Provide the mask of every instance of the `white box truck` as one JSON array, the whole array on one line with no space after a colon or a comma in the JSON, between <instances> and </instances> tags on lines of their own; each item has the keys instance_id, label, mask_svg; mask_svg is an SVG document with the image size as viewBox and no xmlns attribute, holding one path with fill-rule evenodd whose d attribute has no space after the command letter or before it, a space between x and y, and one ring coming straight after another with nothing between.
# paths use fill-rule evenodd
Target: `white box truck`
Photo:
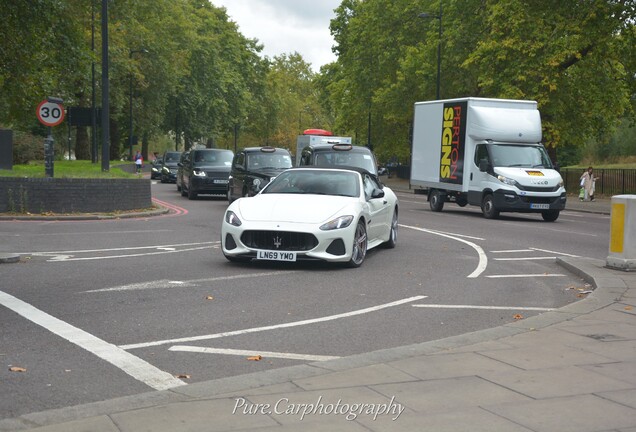
<instances>
[{"instance_id":1,"label":"white box truck","mask_svg":"<svg viewBox=\"0 0 636 432\"><path fill-rule=\"evenodd\" d=\"M463 207L468 204L480 206L485 218L497 218L500 212L525 212L540 213L545 221L555 221L566 205L566 194L561 176L554 168L545 148L541 143L542 135L540 114L535 101L476 98L464 98L415 103L410 184L414 187L427 194L431 210L440 212L446 202L453 202Z\"/></svg>"},{"instance_id":2,"label":"white box truck","mask_svg":"<svg viewBox=\"0 0 636 432\"><path fill-rule=\"evenodd\" d=\"M352 137L343 137L335 136L329 131L318 129L308 129L303 132L303 135L297 136L297 145L295 159L295 166L299 166L303 149L309 146L324 144L347 144L351 145L352 141Z\"/></svg>"}]
</instances>

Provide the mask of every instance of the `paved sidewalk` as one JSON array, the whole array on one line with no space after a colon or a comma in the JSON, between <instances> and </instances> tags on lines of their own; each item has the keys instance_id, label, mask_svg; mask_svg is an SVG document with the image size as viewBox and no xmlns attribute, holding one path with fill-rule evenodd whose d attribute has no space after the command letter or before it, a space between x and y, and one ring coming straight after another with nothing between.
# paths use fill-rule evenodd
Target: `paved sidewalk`
<instances>
[{"instance_id":1,"label":"paved sidewalk","mask_svg":"<svg viewBox=\"0 0 636 432\"><path fill-rule=\"evenodd\" d=\"M495 328L435 341L332 360L182 386L170 390L149 393L79 406L24 415L20 418L0 420L0 431L35 430L41 432L93 431L98 432L263 430L268 431L402 431L573 432L636 432L636 274L606 269L603 261L577 258L559 258L560 264L589 282L595 289L587 298L557 310Z\"/></svg>"}]
</instances>

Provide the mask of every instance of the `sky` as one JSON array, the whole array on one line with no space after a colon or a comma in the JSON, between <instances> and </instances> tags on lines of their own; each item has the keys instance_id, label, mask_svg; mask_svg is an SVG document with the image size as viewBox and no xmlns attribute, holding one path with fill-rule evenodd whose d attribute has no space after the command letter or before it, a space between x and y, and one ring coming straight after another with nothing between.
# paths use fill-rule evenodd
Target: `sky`
<instances>
[{"instance_id":1,"label":"sky","mask_svg":"<svg viewBox=\"0 0 636 432\"><path fill-rule=\"evenodd\" d=\"M245 37L258 39L264 47L261 54L271 58L276 55L298 52L306 62L310 63L313 70L317 73L322 65L335 61L336 58L331 49L334 43L329 30L330 20L335 17L333 10L340 5L341 0L211 0L212 4L225 7L231 20L238 24L239 30Z\"/></svg>"}]
</instances>

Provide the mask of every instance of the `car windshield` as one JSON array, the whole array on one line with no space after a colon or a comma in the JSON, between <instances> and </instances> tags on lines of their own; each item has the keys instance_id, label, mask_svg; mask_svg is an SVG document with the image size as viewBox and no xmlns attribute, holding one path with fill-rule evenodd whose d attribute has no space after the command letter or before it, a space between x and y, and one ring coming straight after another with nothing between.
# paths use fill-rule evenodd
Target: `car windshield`
<instances>
[{"instance_id":1,"label":"car windshield","mask_svg":"<svg viewBox=\"0 0 636 432\"><path fill-rule=\"evenodd\" d=\"M180 157L180 154L182 153L167 153L164 159L165 162L178 162Z\"/></svg>"},{"instance_id":2,"label":"car windshield","mask_svg":"<svg viewBox=\"0 0 636 432\"><path fill-rule=\"evenodd\" d=\"M371 154L354 150L348 151L340 151L316 152L315 161L315 166L349 166L362 168L372 173L377 173L375 163Z\"/></svg>"},{"instance_id":3,"label":"car windshield","mask_svg":"<svg viewBox=\"0 0 636 432\"><path fill-rule=\"evenodd\" d=\"M230 166L232 161L233 155L232 151L222 150L201 150L193 152L193 160L196 165L217 166Z\"/></svg>"},{"instance_id":4,"label":"car windshield","mask_svg":"<svg viewBox=\"0 0 636 432\"><path fill-rule=\"evenodd\" d=\"M328 195L352 197L358 197L360 194L359 175L354 172L340 171L298 170L288 170L273 179L271 183L263 190L262 194L307 194Z\"/></svg>"},{"instance_id":5,"label":"car windshield","mask_svg":"<svg viewBox=\"0 0 636 432\"><path fill-rule=\"evenodd\" d=\"M544 147L537 145L531 145L495 144L490 147L493 166L498 167L515 167L538 168L552 168L552 163Z\"/></svg>"},{"instance_id":6,"label":"car windshield","mask_svg":"<svg viewBox=\"0 0 636 432\"><path fill-rule=\"evenodd\" d=\"M263 153L254 153L248 155L248 161L247 168L251 170L278 169L287 169L292 167L292 161L289 155L285 154L269 153L271 154Z\"/></svg>"}]
</instances>

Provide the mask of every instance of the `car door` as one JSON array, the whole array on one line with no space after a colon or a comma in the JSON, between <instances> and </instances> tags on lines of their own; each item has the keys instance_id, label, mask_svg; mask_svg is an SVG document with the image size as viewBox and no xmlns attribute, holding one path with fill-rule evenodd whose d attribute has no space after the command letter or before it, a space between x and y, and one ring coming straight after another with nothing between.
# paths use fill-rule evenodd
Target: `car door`
<instances>
[{"instance_id":1,"label":"car door","mask_svg":"<svg viewBox=\"0 0 636 432\"><path fill-rule=\"evenodd\" d=\"M191 158L193 152L188 152L184 157L182 163L183 167L182 171L183 175L182 180L182 190L186 191L190 189L192 170L192 163L191 165L192 156Z\"/></svg>"},{"instance_id":2,"label":"car door","mask_svg":"<svg viewBox=\"0 0 636 432\"><path fill-rule=\"evenodd\" d=\"M231 177L230 182L232 189L231 189L233 197L241 197L243 194L245 179L245 170L247 155L248 154L244 152L240 152L235 157L231 173Z\"/></svg>"},{"instance_id":3,"label":"car door","mask_svg":"<svg viewBox=\"0 0 636 432\"><path fill-rule=\"evenodd\" d=\"M376 194L383 188L374 177L368 174L363 174L363 186L369 218L367 222L367 235L369 240L373 240L378 238L389 229L390 223L390 209L387 200L383 197L385 196L374 198L374 193Z\"/></svg>"}]
</instances>

